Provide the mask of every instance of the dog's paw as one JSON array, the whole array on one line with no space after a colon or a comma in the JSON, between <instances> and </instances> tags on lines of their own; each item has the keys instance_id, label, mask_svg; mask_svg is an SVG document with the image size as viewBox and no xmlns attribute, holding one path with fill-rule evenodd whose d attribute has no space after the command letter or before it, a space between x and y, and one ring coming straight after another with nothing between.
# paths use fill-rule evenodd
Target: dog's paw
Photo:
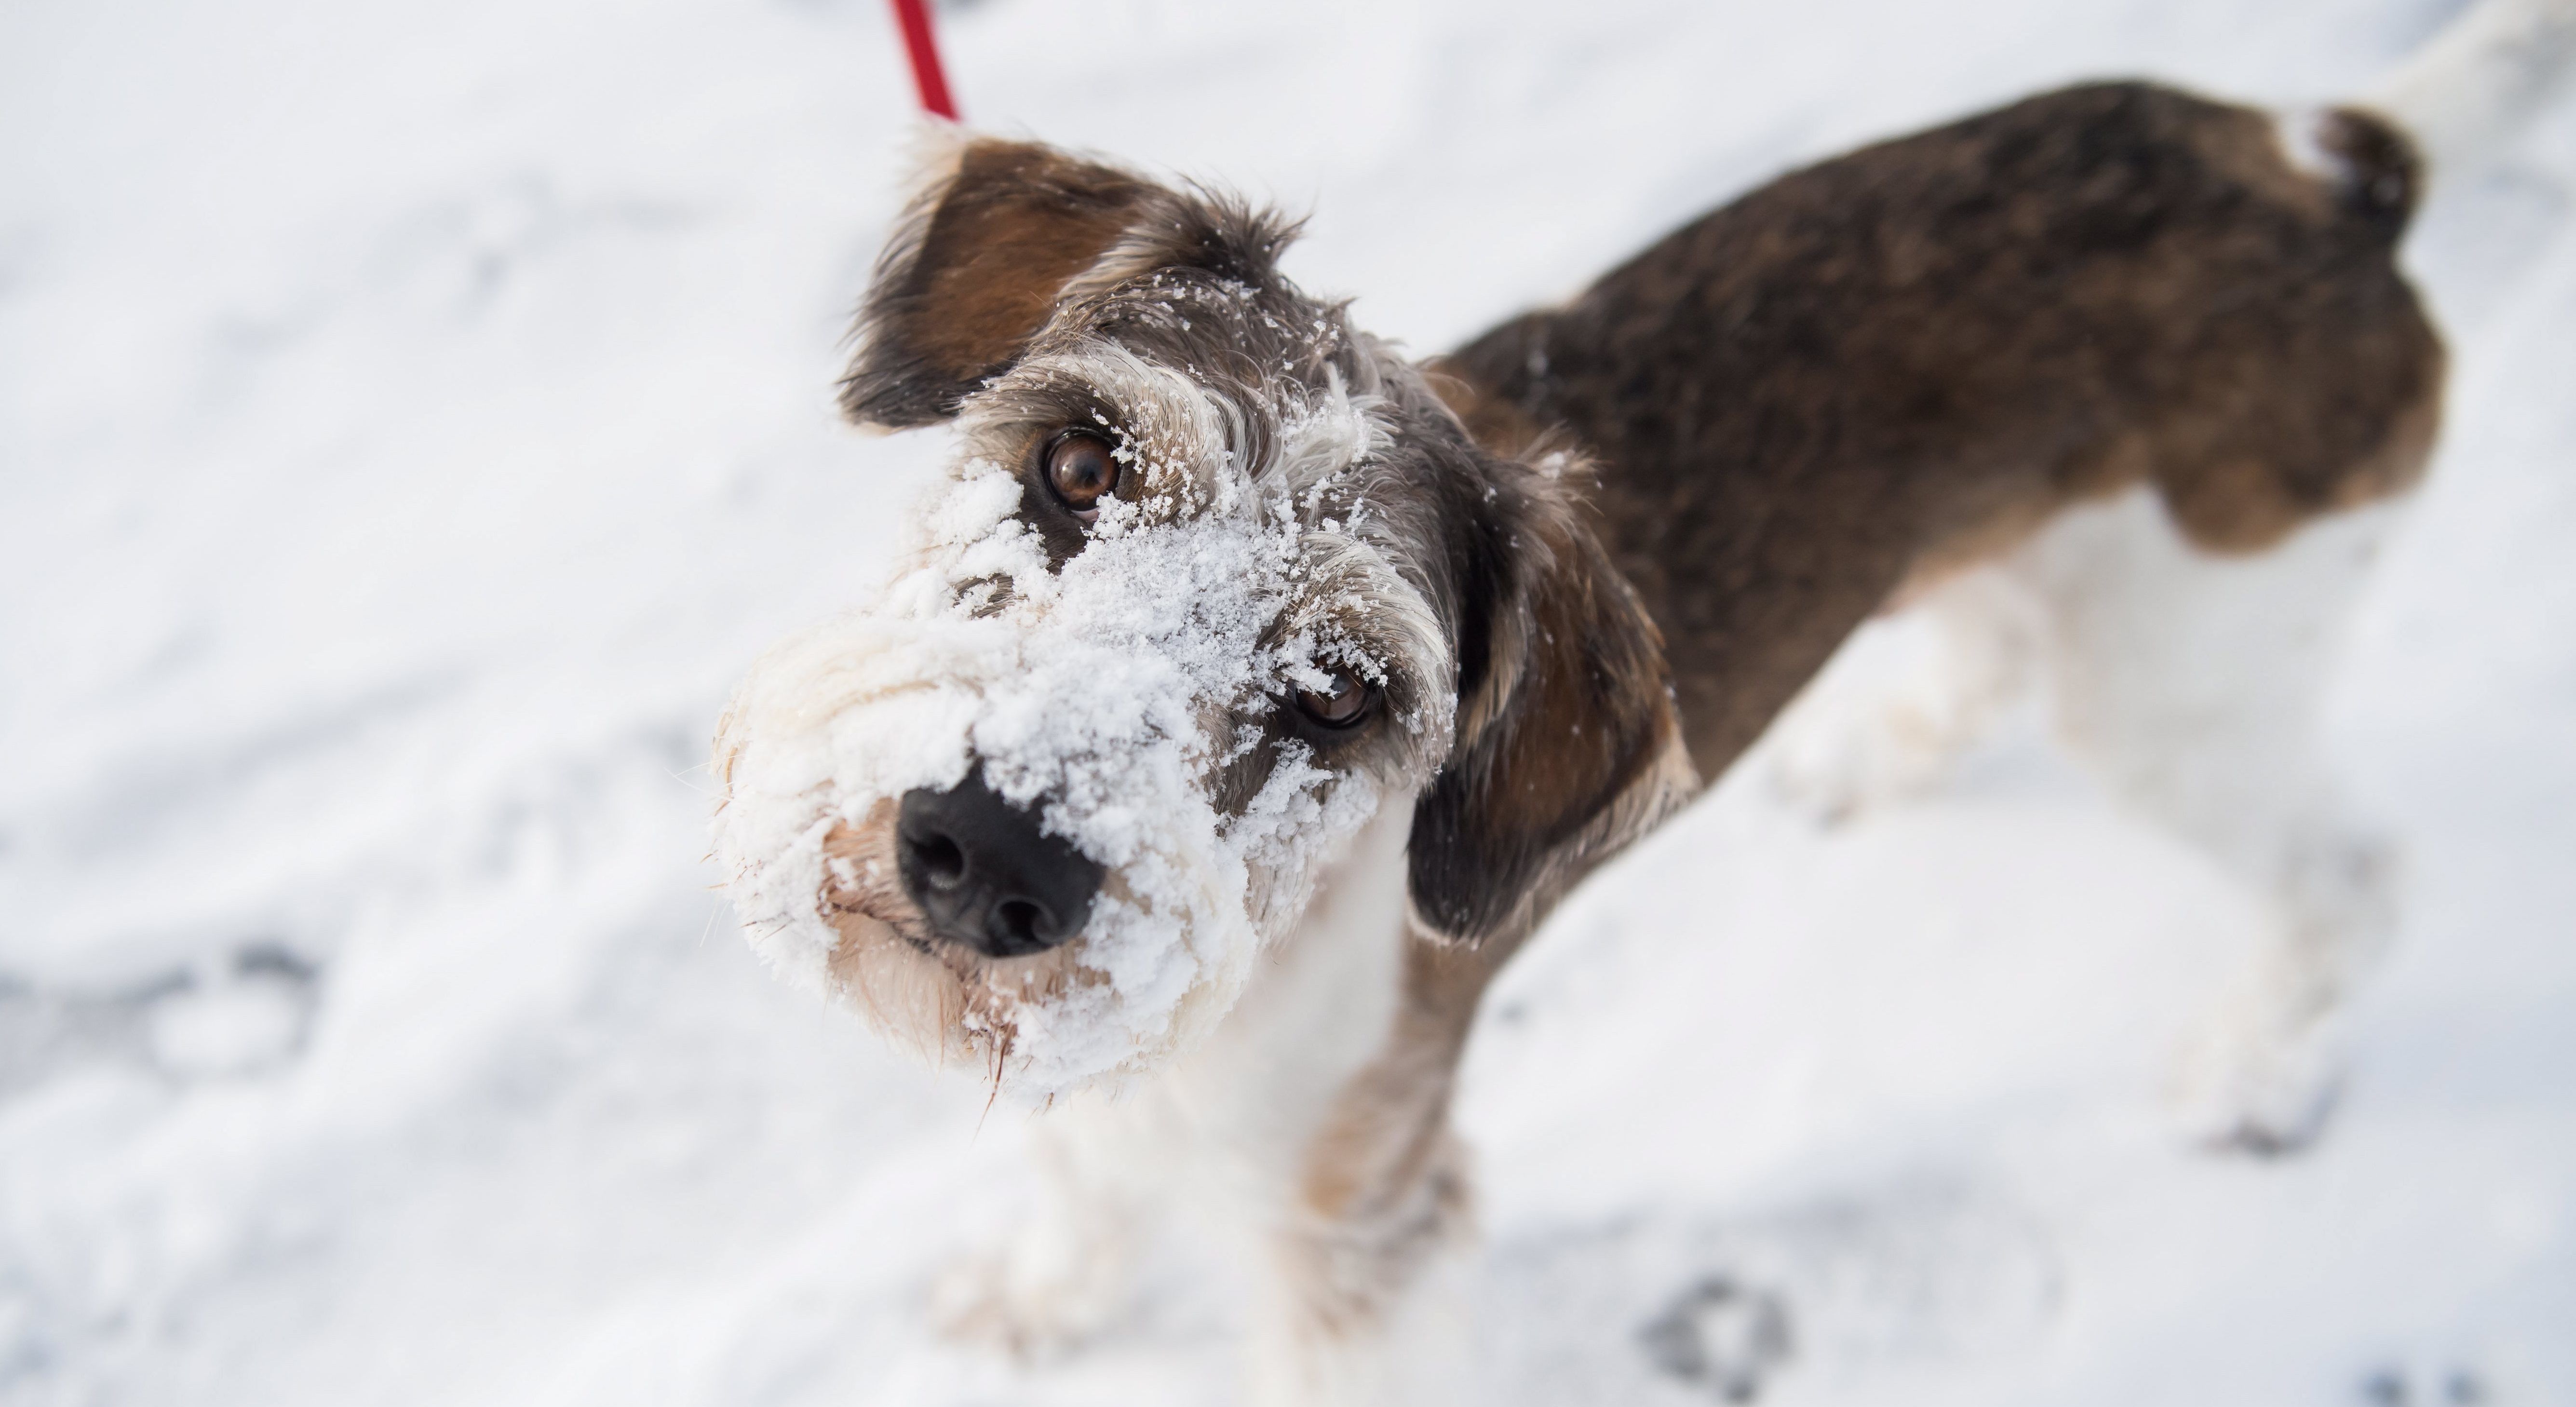
<instances>
[{"instance_id":1,"label":"dog's paw","mask_svg":"<svg viewBox=\"0 0 2576 1407\"><path fill-rule=\"evenodd\" d=\"M2182 1132L2191 1142L2208 1149L2268 1158L2293 1155L2313 1144L2329 1122L2342 1092L2344 1063L2340 1043L2324 1024L2293 1031L2245 998L2224 1003L2200 1024L2181 1052L2172 1087L2172 1104Z\"/></svg>"},{"instance_id":2,"label":"dog's paw","mask_svg":"<svg viewBox=\"0 0 2576 1407\"><path fill-rule=\"evenodd\" d=\"M999 1352L1025 1365L1050 1362L1074 1353L1126 1314L1131 1293L1125 1250L1105 1236L1071 1237L1051 1231L1034 1231L953 1264L931 1282L930 1312L933 1325L948 1339Z\"/></svg>"},{"instance_id":3,"label":"dog's paw","mask_svg":"<svg viewBox=\"0 0 2576 1407\"><path fill-rule=\"evenodd\" d=\"M1840 720L1816 719L1783 732L1770 750L1764 774L1771 797L1787 810L1819 826L1833 827L1927 790L1938 775L1938 763L1895 744L1895 736L1884 729L1857 725L1845 728Z\"/></svg>"},{"instance_id":4,"label":"dog's paw","mask_svg":"<svg viewBox=\"0 0 2576 1407\"><path fill-rule=\"evenodd\" d=\"M1948 777L1959 755L1980 735L1991 707L1926 664L1902 670L1873 658L1856 656L1856 661L1877 667L1864 671L1855 664L1823 679L1775 725L1762 750L1762 771L1774 800L1819 824L1834 825L1914 799L1937 789Z\"/></svg>"},{"instance_id":5,"label":"dog's paw","mask_svg":"<svg viewBox=\"0 0 2576 1407\"><path fill-rule=\"evenodd\" d=\"M1693 1283L1639 1333L1648 1358L1664 1373L1730 1404L1756 1401L1767 1381L1792 1357L1793 1345L1789 1314L1780 1297L1717 1275Z\"/></svg>"},{"instance_id":6,"label":"dog's paw","mask_svg":"<svg viewBox=\"0 0 2576 1407\"><path fill-rule=\"evenodd\" d=\"M1894 704L1865 718L1820 710L1784 728L1768 746L1762 772L1772 799L1787 810L1821 827L1834 827L1912 801L1936 791L1949 774L1957 749L1956 740L1918 710Z\"/></svg>"}]
</instances>

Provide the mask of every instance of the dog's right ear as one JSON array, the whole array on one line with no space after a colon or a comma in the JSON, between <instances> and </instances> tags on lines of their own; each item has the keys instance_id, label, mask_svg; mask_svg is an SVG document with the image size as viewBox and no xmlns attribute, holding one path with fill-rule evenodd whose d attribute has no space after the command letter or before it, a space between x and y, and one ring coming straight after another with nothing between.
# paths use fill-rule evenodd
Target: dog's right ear
<instances>
[{"instance_id":1,"label":"dog's right ear","mask_svg":"<svg viewBox=\"0 0 2576 1407\"><path fill-rule=\"evenodd\" d=\"M842 388L840 404L852 422L889 428L920 426L953 416L965 394L1015 361L1046 322L1061 290L1115 244L1159 188L1127 172L1035 143L968 137L937 157L879 261L857 323L858 349Z\"/></svg>"},{"instance_id":2,"label":"dog's right ear","mask_svg":"<svg viewBox=\"0 0 2576 1407\"><path fill-rule=\"evenodd\" d=\"M1459 536L1458 715L1452 752L1416 800L1408 851L1409 895L1419 929L1446 942L1507 952L1530 932L1569 887L1685 802L1698 786L1680 735L1660 633L1586 521L1571 483L1583 472L1560 453L1549 467L1505 459L1469 493Z\"/></svg>"}]
</instances>

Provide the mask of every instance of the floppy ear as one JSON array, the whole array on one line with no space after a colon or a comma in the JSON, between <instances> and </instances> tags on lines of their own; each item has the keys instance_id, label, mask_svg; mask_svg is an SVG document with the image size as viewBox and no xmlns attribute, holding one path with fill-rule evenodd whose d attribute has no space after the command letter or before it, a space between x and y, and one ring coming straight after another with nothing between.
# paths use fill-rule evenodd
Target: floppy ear
<instances>
[{"instance_id":1,"label":"floppy ear","mask_svg":"<svg viewBox=\"0 0 2576 1407\"><path fill-rule=\"evenodd\" d=\"M1441 936L1470 944L1521 939L1573 883L1687 800L1697 788L1674 712L1660 635L1555 476L1514 464L1518 486L1502 485L1465 541L1458 734L1447 762L1417 801L1409 849L1411 901L1418 921Z\"/></svg>"},{"instance_id":2,"label":"floppy ear","mask_svg":"<svg viewBox=\"0 0 2576 1407\"><path fill-rule=\"evenodd\" d=\"M859 347L842 386L841 405L850 420L894 429L928 424L953 415L963 395L1016 359L1045 324L1064 285L1091 266L1118 240L1158 188L1129 173L1034 143L970 137L942 155L881 256L858 320Z\"/></svg>"}]
</instances>

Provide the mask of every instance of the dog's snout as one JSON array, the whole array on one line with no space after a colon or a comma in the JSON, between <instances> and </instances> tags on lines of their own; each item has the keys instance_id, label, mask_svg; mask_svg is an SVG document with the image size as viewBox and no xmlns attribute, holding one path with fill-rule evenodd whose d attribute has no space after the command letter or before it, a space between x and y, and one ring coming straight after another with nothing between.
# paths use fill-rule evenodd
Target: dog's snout
<instances>
[{"instance_id":1,"label":"dog's snout","mask_svg":"<svg viewBox=\"0 0 2576 1407\"><path fill-rule=\"evenodd\" d=\"M1042 832L1035 813L1012 804L991 790L979 774L972 774L949 791L913 790L903 797L898 824L898 866L906 893L921 910L934 934L994 957L1020 956L1053 948L1082 931L1104 871L1065 840Z\"/></svg>"}]
</instances>

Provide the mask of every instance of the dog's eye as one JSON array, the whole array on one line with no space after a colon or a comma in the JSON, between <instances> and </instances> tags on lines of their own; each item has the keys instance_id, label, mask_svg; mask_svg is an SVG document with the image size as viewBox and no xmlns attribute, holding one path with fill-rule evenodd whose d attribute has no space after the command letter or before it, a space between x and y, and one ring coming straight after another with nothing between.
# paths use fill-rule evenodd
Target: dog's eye
<instances>
[{"instance_id":1,"label":"dog's eye","mask_svg":"<svg viewBox=\"0 0 2576 1407\"><path fill-rule=\"evenodd\" d=\"M1048 486L1064 506L1083 521L1090 522L1098 511L1099 501L1115 487L1119 467L1107 443L1092 434L1076 432L1060 436L1047 450L1044 468Z\"/></svg>"},{"instance_id":2,"label":"dog's eye","mask_svg":"<svg viewBox=\"0 0 2576 1407\"><path fill-rule=\"evenodd\" d=\"M1330 728L1348 728L1359 722L1367 713L1375 691L1348 671L1336 670L1331 673L1328 689L1320 691L1310 690L1298 692L1296 703L1302 712L1317 723Z\"/></svg>"}]
</instances>

